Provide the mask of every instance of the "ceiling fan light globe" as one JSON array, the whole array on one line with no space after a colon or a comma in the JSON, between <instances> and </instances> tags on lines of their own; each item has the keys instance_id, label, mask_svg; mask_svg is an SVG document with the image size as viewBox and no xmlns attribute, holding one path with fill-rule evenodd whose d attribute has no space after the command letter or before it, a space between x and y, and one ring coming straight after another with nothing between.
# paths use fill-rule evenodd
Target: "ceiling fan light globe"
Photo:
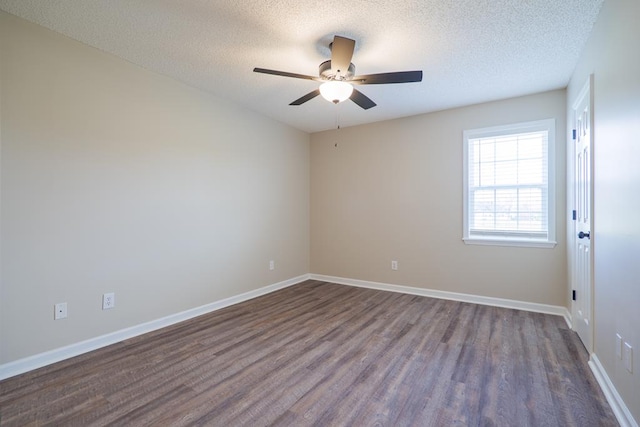
<instances>
[{"instance_id":1,"label":"ceiling fan light globe","mask_svg":"<svg viewBox=\"0 0 640 427\"><path fill-rule=\"evenodd\" d=\"M350 97L353 91L353 86L345 81L339 81L333 80L324 83L320 85L319 89L322 96L328 101L336 104L344 101Z\"/></svg>"}]
</instances>

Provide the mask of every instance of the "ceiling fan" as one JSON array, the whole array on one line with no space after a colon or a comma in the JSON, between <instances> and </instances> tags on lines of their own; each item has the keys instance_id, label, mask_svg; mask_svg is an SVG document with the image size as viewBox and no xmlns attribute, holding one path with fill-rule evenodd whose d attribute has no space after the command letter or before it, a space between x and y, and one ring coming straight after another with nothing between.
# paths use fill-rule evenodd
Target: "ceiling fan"
<instances>
[{"instance_id":1,"label":"ceiling fan","mask_svg":"<svg viewBox=\"0 0 640 427\"><path fill-rule=\"evenodd\" d=\"M321 63L319 67L319 77L260 68L254 68L253 72L317 81L322 83L319 88L290 103L289 105L300 105L320 95L329 101L337 104L347 99L351 100L365 110L376 106L375 102L353 87L354 85L402 83L418 82L422 81L422 71L408 71L361 75L355 76L355 67L351 60L354 52L355 44L354 40L336 35L330 45L331 51L331 59Z\"/></svg>"}]
</instances>

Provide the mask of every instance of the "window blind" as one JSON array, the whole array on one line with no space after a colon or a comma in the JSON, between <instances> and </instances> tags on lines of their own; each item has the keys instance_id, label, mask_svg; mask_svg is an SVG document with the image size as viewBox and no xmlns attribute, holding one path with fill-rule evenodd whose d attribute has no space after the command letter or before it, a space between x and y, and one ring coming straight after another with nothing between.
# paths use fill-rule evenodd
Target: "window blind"
<instances>
[{"instance_id":1,"label":"window blind","mask_svg":"<svg viewBox=\"0 0 640 427\"><path fill-rule=\"evenodd\" d=\"M548 130L468 139L468 193L469 237L491 236L496 237L519 237L537 239L547 239L549 230L548 217Z\"/></svg>"}]
</instances>

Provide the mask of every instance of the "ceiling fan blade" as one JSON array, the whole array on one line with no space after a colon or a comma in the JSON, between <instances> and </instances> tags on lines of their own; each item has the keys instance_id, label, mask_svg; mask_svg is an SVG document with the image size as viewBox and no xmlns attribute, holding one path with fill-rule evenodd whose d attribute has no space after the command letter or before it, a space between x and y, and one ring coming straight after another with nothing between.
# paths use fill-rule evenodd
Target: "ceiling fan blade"
<instances>
[{"instance_id":1,"label":"ceiling fan blade","mask_svg":"<svg viewBox=\"0 0 640 427\"><path fill-rule=\"evenodd\" d=\"M377 104L361 92L354 88L350 99L355 103L362 108L366 110L370 108L375 107Z\"/></svg>"},{"instance_id":2,"label":"ceiling fan blade","mask_svg":"<svg viewBox=\"0 0 640 427\"><path fill-rule=\"evenodd\" d=\"M274 75L288 77L318 81L322 80L318 77L311 76L293 73L280 71L261 68L254 68L254 72Z\"/></svg>"},{"instance_id":3,"label":"ceiling fan blade","mask_svg":"<svg viewBox=\"0 0 640 427\"><path fill-rule=\"evenodd\" d=\"M418 82L422 81L422 71L405 71L401 72L384 73L365 75L355 76L348 82L355 84L379 84L402 83Z\"/></svg>"},{"instance_id":4,"label":"ceiling fan blade","mask_svg":"<svg viewBox=\"0 0 640 427\"><path fill-rule=\"evenodd\" d=\"M355 47L355 41L347 38L335 35L332 43L331 50L331 68L333 73L337 76L345 76L351 63Z\"/></svg>"},{"instance_id":5,"label":"ceiling fan blade","mask_svg":"<svg viewBox=\"0 0 640 427\"><path fill-rule=\"evenodd\" d=\"M319 95L320 95L320 91L317 89L313 91L290 103L289 105L300 105L314 98Z\"/></svg>"}]
</instances>

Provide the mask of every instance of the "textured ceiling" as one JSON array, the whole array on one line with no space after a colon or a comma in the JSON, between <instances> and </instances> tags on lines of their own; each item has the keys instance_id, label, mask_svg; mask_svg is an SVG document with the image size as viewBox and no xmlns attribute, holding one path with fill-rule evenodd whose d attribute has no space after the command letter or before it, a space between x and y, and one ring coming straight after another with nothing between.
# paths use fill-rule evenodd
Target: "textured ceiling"
<instances>
[{"instance_id":1,"label":"textured ceiling","mask_svg":"<svg viewBox=\"0 0 640 427\"><path fill-rule=\"evenodd\" d=\"M156 72L167 75L305 131L311 132L335 128L337 120L344 127L565 87L598 14L602 0L326 0L322 1L292 0L0 0L0 9L34 22ZM358 74L411 70L424 70L422 83L359 86L360 90L379 104L366 112L349 101L336 106L319 97L296 107L287 104L317 87L317 82L253 73L254 66L317 76L319 64L330 57L328 45L335 34L356 39L356 49L353 60Z\"/></svg>"}]
</instances>

